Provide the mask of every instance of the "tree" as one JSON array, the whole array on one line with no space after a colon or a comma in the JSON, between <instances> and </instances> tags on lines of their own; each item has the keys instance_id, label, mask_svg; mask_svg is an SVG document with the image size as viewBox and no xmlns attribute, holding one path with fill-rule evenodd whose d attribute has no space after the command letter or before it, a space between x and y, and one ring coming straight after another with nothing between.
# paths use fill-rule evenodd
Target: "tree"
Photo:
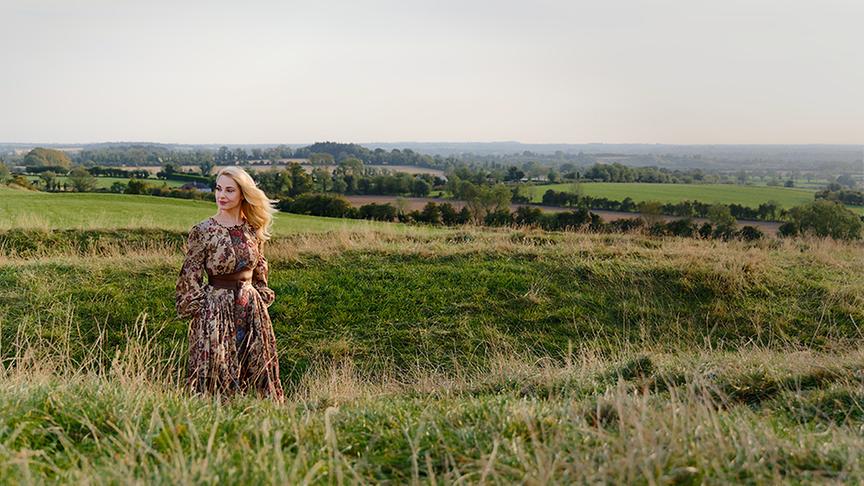
<instances>
[{"instance_id":1,"label":"tree","mask_svg":"<svg viewBox=\"0 0 864 486\"><path fill-rule=\"evenodd\" d=\"M658 201L643 201L638 204L637 208L642 218L645 222L647 226L652 226L662 221L662 204Z\"/></svg>"},{"instance_id":2,"label":"tree","mask_svg":"<svg viewBox=\"0 0 864 486\"><path fill-rule=\"evenodd\" d=\"M341 175L358 177L364 175L364 166L362 161L354 157L348 157L339 163L334 172L337 174Z\"/></svg>"},{"instance_id":3,"label":"tree","mask_svg":"<svg viewBox=\"0 0 864 486\"><path fill-rule=\"evenodd\" d=\"M315 182L317 190L321 192L327 192L331 190L333 186L333 181L332 176L330 172L327 168L321 167L316 167L312 172L312 176Z\"/></svg>"},{"instance_id":4,"label":"tree","mask_svg":"<svg viewBox=\"0 0 864 486\"><path fill-rule=\"evenodd\" d=\"M290 171L292 183L290 189L290 197L312 191L314 187L314 182L312 178L299 163L290 163L287 169Z\"/></svg>"},{"instance_id":5,"label":"tree","mask_svg":"<svg viewBox=\"0 0 864 486\"><path fill-rule=\"evenodd\" d=\"M279 170L263 171L255 175L256 185L271 198L280 198L291 192L293 185L292 174L288 171L283 169Z\"/></svg>"},{"instance_id":6,"label":"tree","mask_svg":"<svg viewBox=\"0 0 864 486\"><path fill-rule=\"evenodd\" d=\"M347 191L348 185L343 176L337 176L333 178L332 185L332 191L338 193L343 194Z\"/></svg>"},{"instance_id":7,"label":"tree","mask_svg":"<svg viewBox=\"0 0 864 486\"><path fill-rule=\"evenodd\" d=\"M313 153L309 155L308 160L311 165L332 165L336 162L332 154L326 153Z\"/></svg>"},{"instance_id":8,"label":"tree","mask_svg":"<svg viewBox=\"0 0 864 486\"><path fill-rule=\"evenodd\" d=\"M172 163L168 163L163 166L163 170L161 171L166 177L171 175L177 172L179 172L179 168L174 164Z\"/></svg>"},{"instance_id":9,"label":"tree","mask_svg":"<svg viewBox=\"0 0 864 486\"><path fill-rule=\"evenodd\" d=\"M57 174L51 171L47 171L40 174L40 178L44 183L46 191L51 191L54 184Z\"/></svg>"},{"instance_id":10,"label":"tree","mask_svg":"<svg viewBox=\"0 0 864 486\"><path fill-rule=\"evenodd\" d=\"M215 167L215 164L211 157L211 159L206 159L201 162L198 166L203 176L209 176Z\"/></svg>"},{"instance_id":11,"label":"tree","mask_svg":"<svg viewBox=\"0 0 864 486\"><path fill-rule=\"evenodd\" d=\"M842 174L836 178L836 183L842 186L845 186L851 188L855 188L856 184L855 180L848 174Z\"/></svg>"},{"instance_id":12,"label":"tree","mask_svg":"<svg viewBox=\"0 0 864 486\"><path fill-rule=\"evenodd\" d=\"M0 161L0 184L5 183L6 179L8 179L8 178L10 174L10 170L8 166L4 163Z\"/></svg>"},{"instance_id":13,"label":"tree","mask_svg":"<svg viewBox=\"0 0 864 486\"><path fill-rule=\"evenodd\" d=\"M77 165L69 174L69 181L76 192L87 192L95 189L96 183L96 179L83 167Z\"/></svg>"},{"instance_id":14,"label":"tree","mask_svg":"<svg viewBox=\"0 0 864 486\"><path fill-rule=\"evenodd\" d=\"M859 216L841 204L835 201L820 199L802 206L797 206L790 209L789 213L793 227L787 229L786 234L795 234L789 229L795 229L802 234L809 234L821 237L831 237L837 239L860 239L863 224Z\"/></svg>"},{"instance_id":15,"label":"tree","mask_svg":"<svg viewBox=\"0 0 864 486\"><path fill-rule=\"evenodd\" d=\"M428 195L431 189L431 185L423 179L418 177L414 179L411 190L412 195L419 197L424 197Z\"/></svg>"},{"instance_id":16,"label":"tree","mask_svg":"<svg viewBox=\"0 0 864 486\"><path fill-rule=\"evenodd\" d=\"M707 215L709 220L714 226L714 236L727 239L733 236L735 232L736 219L732 215L728 206L721 204L715 204L710 207Z\"/></svg>"},{"instance_id":17,"label":"tree","mask_svg":"<svg viewBox=\"0 0 864 486\"><path fill-rule=\"evenodd\" d=\"M518 181L522 179L525 175L523 171L519 170L516 166L510 166L504 178L504 181Z\"/></svg>"},{"instance_id":18,"label":"tree","mask_svg":"<svg viewBox=\"0 0 864 486\"><path fill-rule=\"evenodd\" d=\"M123 192L126 194L146 194L148 186L145 182L134 178L129 180Z\"/></svg>"},{"instance_id":19,"label":"tree","mask_svg":"<svg viewBox=\"0 0 864 486\"><path fill-rule=\"evenodd\" d=\"M28 166L45 166L69 168L71 165L71 159L62 151L37 147L31 150L23 159L23 165Z\"/></svg>"}]
</instances>

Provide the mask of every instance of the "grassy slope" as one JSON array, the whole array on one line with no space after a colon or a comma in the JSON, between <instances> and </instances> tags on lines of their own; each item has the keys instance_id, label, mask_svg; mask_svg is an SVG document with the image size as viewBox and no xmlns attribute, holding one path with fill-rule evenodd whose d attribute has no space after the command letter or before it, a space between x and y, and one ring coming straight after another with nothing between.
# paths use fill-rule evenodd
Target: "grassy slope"
<instances>
[{"instance_id":1,"label":"grassy slope","mask_svg":"<svg viewBox=\"0 0 864 486\"><path fill-rule=\"evenodd\" d=\"M119 227L135 225L144 209L162 217L147 230L0 231L0 319L0 482L193 482L281 483L358 481L455 481L657 483L824 481L859 483L864 475L857 453L864 445L859 429L864 425L859 322L864 322L864 252L861 244L808 241L765 242L759 245L633 236L529 233L511 230L428 232L345 227L313 236L304 229L333 229L332 221L304 218L280 230L268 253L277 300L271 308L289 402L281 407L249 397L225 404L180 393L187 324L173 314L173 289L188 225L212 212L187 201L114 198L119 202L104 209L103 221ZM38 211L61 227L73 227L74 211L27 205L34 194L7 199L0 192L0 208L16 215ZM135 206L123 215L108 209Z\"/></svg>"},{"instance_id":2,"label":"grassy slope","mask_svg":"<svg viewBox=\"0 0 864 486\"><path fill-rule=\"evenodd\" d=\"M404 238L368 232L358 236L346 233L276 240L268 252L272 272L270 284L279 297L271 308L286 378L297 379L312 363L350 355L363 371L405 368L417 362L450 368L454 362L484 365L492 348L560 356L571 342L611 350L624 344L657 343L672 347L708 341L722 349L752 340L764 345L802 343L813 345L857 336L855 322L864 322L864 260L855 246L817 244L801 254L793 243L775 249L682 240L662 245L634 236L561 235L552 239L523 238L520 233L465 234ZM36 334L56 338L56 327L68 318L81 323L84 341L96 338L97 324L106 330L109 347L121 344L123 329L145 311L165 350L184 345L186 323L174 317L173 288L181 261L178 250L183 234L177 233L169 246L124 255L122 244L143 240L132 233L102 234L100 246L122 254L106 257L59 255L8 261L0 271L1 320L17 324L2 330L7 343L14 331L31 327ZM5 248L40 238L37 232L24 239L11 232L2 244ZM83 341L78 354L87 352Z\"/></svg>"},{"instance_id":3,"label":"grassy slope","mask_svg":"<svg viewBox=\"0 0 864 486\"><path fill-rule=\"evenodd\" d=\"M615 200L622 200L628 196L635 201L656 200L664 203L688 200L696 200L708 203L739 204L751 207L773 200L782 207L786 208L806 203L813 200L814 191L809 189L728 185L730 184L664 184L642 183L582 183L583 194L594 197L603 197ZM527 188L534 202L540 202L544 192L550 189L558 191L572 191L573 184L550 184L552 185L534 186Z\"/></svg>"}]
</instances>

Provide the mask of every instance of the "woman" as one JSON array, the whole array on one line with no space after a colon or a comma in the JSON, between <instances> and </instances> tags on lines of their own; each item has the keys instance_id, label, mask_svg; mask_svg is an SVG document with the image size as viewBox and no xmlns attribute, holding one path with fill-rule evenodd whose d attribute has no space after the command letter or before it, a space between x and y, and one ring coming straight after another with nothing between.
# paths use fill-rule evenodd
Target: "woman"
<instances>
[{"instance_id":1,"label":"woman","mask_svg":"<svg viewBox=\"0 0 864 486\"><path fill-rule=\"evenodd\" d=\"M228 396L249 390L281 402L284 396L280 380L273 328L267 309L275 299L275 293L268 286L268 265L263 253L263 245L270 237L273 209L269 199L244 170L236 167L226 167L218 172L215 191L218 214L195 225L189 233L187 254L176 286L176 309L181 318L192 319L189 330L189 353L187 386L194 392ZM204 271L207 275L207 281L202 280Z\"/></svg>"}]
</instances>

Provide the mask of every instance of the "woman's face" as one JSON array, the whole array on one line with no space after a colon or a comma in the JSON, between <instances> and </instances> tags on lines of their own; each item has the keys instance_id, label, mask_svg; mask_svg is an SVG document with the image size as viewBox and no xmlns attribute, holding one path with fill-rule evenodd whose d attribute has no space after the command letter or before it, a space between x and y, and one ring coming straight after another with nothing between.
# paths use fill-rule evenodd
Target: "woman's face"
<instances>
[{"instance_id":1,"label":"woman's face","mask_svg":"<svg viewBox=\"0 0 864 486\"><path fill-rule=\"evenodd\" d=\"M237 184L230 176L223 175L217 178L216 185L215 196L217 204L220 210L231 210L239 206L243 198L241 191Z\"/></svg>"}]
</instances>

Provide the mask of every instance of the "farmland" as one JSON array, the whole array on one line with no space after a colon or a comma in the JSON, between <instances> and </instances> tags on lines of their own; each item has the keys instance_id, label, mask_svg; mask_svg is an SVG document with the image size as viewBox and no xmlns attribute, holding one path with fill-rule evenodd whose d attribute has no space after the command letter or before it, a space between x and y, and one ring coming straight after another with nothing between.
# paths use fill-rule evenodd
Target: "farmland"
<instances>
[{"instance_id":1,"label":"farmland","mask_svg":"<svg viewBox=\"0 0 864 486\"><path fill-rule=\"evenodd\" d=\"M727 184L670 184L648 183L596 183L592 182L579 184L580 189L585 196L602 197L613 200L622 200L628 196L636 202L652 200L664 203L673 203L688 200L695 200L706 203L737 204L754 208L769 201L775 201L782 209L810 202L814 199L814 190L807 189L763 186L746 186ZM533 202L540 202L544 192L551 189L557 191L572 192L576 191L576 185L570 183L531 186L525 187Z\"/></svg>"}]
</instances>

